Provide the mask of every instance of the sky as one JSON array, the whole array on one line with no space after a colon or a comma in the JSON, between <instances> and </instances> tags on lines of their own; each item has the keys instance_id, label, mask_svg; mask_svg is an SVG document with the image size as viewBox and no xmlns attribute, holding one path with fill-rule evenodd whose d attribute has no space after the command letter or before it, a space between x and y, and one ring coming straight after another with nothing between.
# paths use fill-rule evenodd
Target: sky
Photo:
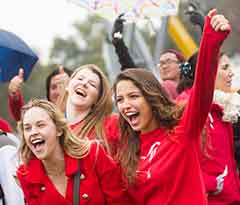
<instances>
[{"instance_id":1,"label":"sky","mask_svg":"<svg viewBox=\"0 0 240 205\"><path fill-rule=\"evenodd\" d=\"M40 58L41 62L46 63L48 59L49 51L54 37L59 36L65 38L74 32L72 25L74 21L83 19L87 15L87 11L66 0L0 0L1 11L0 14L0 28L14 33L27 43L31 48L37 49L40 53Z\"/></svg>"}]
</instances>

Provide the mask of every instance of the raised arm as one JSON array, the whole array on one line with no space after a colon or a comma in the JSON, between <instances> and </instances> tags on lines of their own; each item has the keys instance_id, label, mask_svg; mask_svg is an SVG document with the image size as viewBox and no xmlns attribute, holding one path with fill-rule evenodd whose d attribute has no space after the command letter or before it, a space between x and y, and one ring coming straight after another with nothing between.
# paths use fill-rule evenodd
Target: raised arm
<instances>
[{"instance_id":1,"label":"raised arm","mask_svg":"<svg viewBox=\"0 0 240 205\"><path fill-rule=\"evenodd\" d=\"M190 96L188 104L183 115L183 121L187 136L199 136L204 125L208 114L210 110L212 102L214 89L219 57L219 53L221 45L228 35L231 29L228 20L222 15L218 15L216 9L210 11L207 17L206 17L204 29L200 46L195 75L195 79L192 92Z\"/></svg>"},{"instance_id":2,"label":"raised arm","mask_svg":"<svg viewBox=\"0 0 240 205\"><path fill-rule=\"evenodd\" d=\"M20 68L19 71L18 75L14 76L11 80L8 87L8 108L10 113L12 117L15 121L20 121L21 109L24 103L23 96L21 92L21 88L24 80L23 81L23 76L24 72L23 68Z\"/></svg>"},{"instance_id":3,"label":"raised arm","mask_svg":"<svg viewBox=\"0 0 240 205\"><path fill-rule=\"evenodd\" d=\"M116 20L113 27L112 36L112 44L113 44L120 63L121 65L121 69L122 71L128 68L135 68L136 66L133 60L123 39L122 32L123 34L123 22L126 21L122 18L122 15L120 15Z\"/></svg>"}]
</instances>

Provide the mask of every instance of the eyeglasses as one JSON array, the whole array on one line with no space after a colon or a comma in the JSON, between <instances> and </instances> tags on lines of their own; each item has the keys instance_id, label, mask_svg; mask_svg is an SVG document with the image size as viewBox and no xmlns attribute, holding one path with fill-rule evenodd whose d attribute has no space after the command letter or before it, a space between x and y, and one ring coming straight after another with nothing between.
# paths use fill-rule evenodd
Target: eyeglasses
<instances>
[{"instance_id":1,"label":"eyeglasses","mask_svg":"<svg viewBox=\"0 0 240 205\"><path fill-rule=\"evenodd\" d=\"M177 60L172 59L168 59L165 61L160 61L159 64L156 65L160 68L164 66L165 64L166 66L171 64L174 63L178 64L180 62Z\"/></svg>"},{"instance_id":2,"label":"eyeglasses","mask_svg":"<svg viewBox=\"0 0 240 205\"><path fill-rule=\"evenodd\" d=\"M220 68L223 70L227 70L230 66L230 64L222 64L224 65L220 65Z\"/></svg>"}]
</instances>

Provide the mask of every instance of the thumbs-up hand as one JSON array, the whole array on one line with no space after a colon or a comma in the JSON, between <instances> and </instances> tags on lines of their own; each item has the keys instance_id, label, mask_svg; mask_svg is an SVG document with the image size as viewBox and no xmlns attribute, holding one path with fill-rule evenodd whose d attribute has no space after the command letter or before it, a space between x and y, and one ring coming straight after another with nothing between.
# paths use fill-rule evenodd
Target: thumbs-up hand
<instances>
[{"instance_id":1,"label":"thumbs-up hand","mask_svg":"<svg viewBox=\"0 0 240 205\"><path fill-rule=\"evenodd\" d=\"M56 75L55 79L56 79L57 84L62 85L66 85L67 81L68 83L69 78L68 74L64 71L64 68L61 64L59 67L59 73L60 74Z\"/></svg>"},{"instance_id":2,"label":"thumbs-up hand","mask_svg":"<svg viewBox=\"0 0 240 205\"><path fill-rule=\"evenodd\" d=\"M20 68L18 74L19 75L14 76L11 80L9 84L8 89L9 93L13 95L18 91L21 90L22 85L24 81L24 69L22 68Z\"/></svg>"}]
</instances>

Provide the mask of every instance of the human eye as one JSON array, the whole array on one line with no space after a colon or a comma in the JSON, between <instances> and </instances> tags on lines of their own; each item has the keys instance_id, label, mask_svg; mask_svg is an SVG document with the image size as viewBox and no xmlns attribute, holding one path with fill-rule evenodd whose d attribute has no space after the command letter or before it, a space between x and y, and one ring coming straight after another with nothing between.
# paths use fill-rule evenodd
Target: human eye
<instances>
[{"instance_id":1,"label":"human eye","mask_svg":"<svg viewBox=\"0 0 240 205\"><path fill-rule=\"evenodd\" d=\"M52 86L51 84L51 89L54 90L58 87L56 86L58 85L54 84Z\"/></svg>"},{"instance_id":2,"label":"human eye","mask_svg":"<svg viewBox=\"0 0 240 205\"><path fill-rule=\"evenodd\" d=\"M40 129L41 128L45 127L45 123L44 122L41 122L37 123L37 125Z\"/></svg>"},{"instance_id":3,"label":"human eye","mask_svg":"<svg viewBox=\"0 0 240 205\"><path fill-rule=\"evenodd\" d=\"M24 132L29 132L31 130L31 126L24 126L23 128Z\"/></svg>"},{"instance_id":4,"label":"human eye","mask_svg":"<svg viewBox=\"0 0 240 205\"><path fill-rule=\"evenodd\" d=\"M83 80L85 78L81 75L78 75L77 78L79 80Z\"/></svg>"},{"instance_id":5,"label":"human eye","mask_svg":"<svg viewBox=\"0 0 240 205\"><path fill-rule=\"evenodd\" d=\"M89 83L92 87L97 88L96 83L92 81L89 81Z\"/></svg>"},{"instance_id":6,"label":"human eye","mask_svg":"<svg viewBox=\"0 0 240 205\"><path fill-rule=\"evenodd\" d=\"M134 93L130 95L130 98L135 99L141 96L139 95L141 94L135 93Z\"/></svg>"},{"instance_id":7,"label":"human eye","mask_svg":"<svg viewBox=\"0 0 240 205\"><path fill-rule=\"evenodd\" d=\"M122 97L116 97L115 101L117 102L115 103L120 103L124 100L123 99Z\"/></svg>"},{"instance_id":8,"label":"human eye","mask_svg":"<svg viewBox=\"0 0 240 205\"><path fill-rule=\"evenodd\" d=\"M226 65L222 65L222 69L225 70L227 70L229 68L229 64L224 64Z\"/></svg>"}]
</instances>

